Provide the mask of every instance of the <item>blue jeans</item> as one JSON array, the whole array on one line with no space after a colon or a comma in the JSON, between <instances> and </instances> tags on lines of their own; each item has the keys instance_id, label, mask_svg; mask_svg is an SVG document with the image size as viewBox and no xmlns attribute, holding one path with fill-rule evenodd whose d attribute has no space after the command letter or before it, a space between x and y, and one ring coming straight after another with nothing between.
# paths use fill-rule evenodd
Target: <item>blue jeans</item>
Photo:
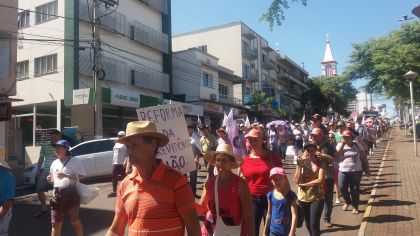
<instances>
[{"instance_id":1,"label":"blue jeans","mask_svg":"<svg viewBox=\"0 0 420 236\"><path fill-rule=\"evenodd\" d=\"M333 196L334 182L334 178L327 178L329 179L325 179L325 186L326 188L324 202L324 221L327 222L331 222L331 217L333 206Z\"/></svg>"},{"instance_id":2,"label":"blue jeans","mask_svg":"<svg viewBox=\"0 0 420 236\"><path fill-rule=\"evenodd\" d=\"M287 143L280 143L279 150L280 157L284 159L286 155L287 145Z\"/></svg>"},{"instance_id":3,"label":"blue jeans","mask_svg":"<svg viewBox=\"0 0 420 236\"><path fill-rule=\"evenodd\" d=\"M253 212L255 227L255 232L256 236L260 235L259 234L259 230L261 221L263 219L265 224L265 222L268 206L267 196L266 198L266 196L256 197L258 196L253 196L252 198L253 208Z\"/></svg>"},{"instance_id":4,"label":"blue jeans","mask_svg":"<svg viewBox=\"0 0 420 236\"><path fill-rule=\"evenodd\" d=\"M338 183L340 191L344 199L346 204L350 204L352 205L354 209L358 209L359 201L359 189L362 176L362 171L356 171L352 172L340 172L339 175L339 179ZM350 188L350 194L349 191L349 186Z\"/></svg>"}]
</instances>

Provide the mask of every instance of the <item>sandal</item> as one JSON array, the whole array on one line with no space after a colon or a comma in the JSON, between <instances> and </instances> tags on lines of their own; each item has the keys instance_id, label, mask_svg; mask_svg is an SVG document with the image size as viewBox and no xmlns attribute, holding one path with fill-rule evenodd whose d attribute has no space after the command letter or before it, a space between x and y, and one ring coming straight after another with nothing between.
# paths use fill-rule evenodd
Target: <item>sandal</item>
<instances>
[{"instance_id":1,"label":"sandal","mask_svg":"<svg viewBox=\"0 0 420 236\"><path fill-rule=\"evenodd\" d=\"M48 210L42 210L38 211L35 215L34 213L34 217L41 217L48 214Z\"/></svg>"}]
</instances>

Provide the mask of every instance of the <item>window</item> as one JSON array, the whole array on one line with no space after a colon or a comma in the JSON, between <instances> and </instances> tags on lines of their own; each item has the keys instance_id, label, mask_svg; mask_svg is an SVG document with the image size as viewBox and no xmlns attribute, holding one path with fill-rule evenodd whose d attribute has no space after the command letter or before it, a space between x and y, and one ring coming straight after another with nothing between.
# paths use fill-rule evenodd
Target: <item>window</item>
<instances>
[{"instance_id":1,"label":"window","mask_svg":"<svg viewBox=\"0 0 420 236\"><path fill-rule=\"evenodd\" d=\"M21 11L18 15L18 28L30 27L29 26L30 13L29 10L24 10L26 11Z\"/></svg>"},{"instance_id":2,"label":"window","mask_svg":"<svg viewBox=\"0 0 420 236\"><path fill-rule=\"evenodd\" d=\"M248 79L249 75L250 69L249 65L245 64L243 64L243 69L242 67L243 71L243 77L244 79Z\"/></svg>"},{"instance_id":3,"label":"window","mask_svg":"<svg viewBox=\"0 0 420 236\"><path fill-rule=\"evenodd\" d=\"M83 144L82 144L72 149L71 152L73 156L77 156L90 154L94 152L95 144L95 142L91 142Z\"/></svg>"},{"instance_id":4,"label":"window","mask_svg":"<svg viewBox=\"0 0 420 236\"><path fill-rule=\"evenodd\" d=\"M11 39L12 35L10 34L2 33L0 30L0 78L3 77L8 77L10 76L11 68Z\"/></svg>"},{"instance_id":5,"label":"window","mask_svg":"<svg viewBox=\"0 0 420 236\"><path fill-rule=\"evenodd\" d=\"M44 57L35 58L34 64L35 62L35 76L39 76L47 74L56 72L57 68L57 54L53 54L53 55L44 56Z\"/></svg>"},{"instance_id":6,"label":"window","mask_svg":"<svg viewBox=\"0 0 420 236\"><path fill-rule=\"evenodd\" d=\"M49 3L41 5L35 8L36 16L36 22L34 23L38 24L57 18L57 1L54 1Z\"/></svg>"},{"instance_id":7,"label":"window","mask_svg":"<svg viewBox=\"0 0 420 236\"><path fill-rule=\"evenodd\" d=\"M115 141L113 140L104 140L96 142L95 153L110 151L113 151L113 148L115 144Z\"/></svg>"},{"instance_id":8,"label":"window","mask_svg":"<svg viewBox=\"0 0 420 236\"><path fill-rule=\"evenodd\" d=\"M261 54L262 56L262 62L266 62L267 61L266 56L265 54Z\"/></svg>"},{"instance_id":9,"label":"window","mask_svg":"<svg viewBox=\"0 0 420 236\"><path fill-rule=\"evenodd\" d=\"M228 96L228 86L221 84L219 84L219 97L224 100L226 100Z\"/></svg>"},{"instance_id":10,"label":"window","mask_svg":"<svg viewBox=\"0 0 420 236\"><path fill-rule=\"evenodd\" d=\"M27 59L26 61L18 62L16 65L17 79L20 80L27 79L29 76L29 62Z\"/></svg>"},{"instance_id":11,"label":"window","mask_svg":"<svg viewBox=\"0 0 420 236\"><path fill-rule=\"evenodd\" d=\"M268 80L268 76L266 74L262 74L262 80L264 81Z\"/></svg>"},{"instance_id":12,"label":"window","mask_svg":"<svg viewBox=\"0 0 420 236\"><path fill-rule=\"evenodd\" d=\"M205 72L203 72L203 85L204 87L213 88L213 75L209 74Z\"/></svg>"}]
</instances>

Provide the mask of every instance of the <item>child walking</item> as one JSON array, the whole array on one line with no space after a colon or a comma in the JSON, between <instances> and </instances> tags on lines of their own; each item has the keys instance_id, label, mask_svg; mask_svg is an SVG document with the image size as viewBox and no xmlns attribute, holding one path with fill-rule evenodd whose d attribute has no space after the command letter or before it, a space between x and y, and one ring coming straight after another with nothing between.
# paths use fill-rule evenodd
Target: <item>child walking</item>
<instances>
[{"instance_id":1,"label":"child walking","mask_svg":"<svg viewBox=\"0 0 420 236\"><path fill-rule=\"evenodd\" d=\"M264 231L264 235L269 236L293 236L295 235L297 220L297 195L290 189L290 185L288 180L284 169L280 167L273 167L270 172L270 177L271 181L274 186L274 190L267 194L268 205L268 209L266 219Z\"/></svg>"}]
</instances>

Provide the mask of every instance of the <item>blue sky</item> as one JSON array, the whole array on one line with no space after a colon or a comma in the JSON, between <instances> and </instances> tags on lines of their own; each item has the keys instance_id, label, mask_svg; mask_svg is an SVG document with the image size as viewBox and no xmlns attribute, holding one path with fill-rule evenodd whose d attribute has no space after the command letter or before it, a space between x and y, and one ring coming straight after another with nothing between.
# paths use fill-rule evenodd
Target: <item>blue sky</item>
<instances>
[{"instance_id":1,"label":"blue sky","mask_svg":"<svg viewBox=\"0 0 420 236\"><path fill-rule=\"evenodd\" d=\"M318 0L309 0L306 7L296 2L290 4L290 8L286 10L285 15L286 19L281 26L275 26L271 32L266 22L260 22L259 18L265 11L271 2L270 0L214 0L210 1L196 0L172 0L172 30L174 35L198 29L227 23L240 20L250 27L269 42L270 46L276 49L277 45L281 53L287 55L299 64L303 63L310 76L318 76L321 72L320 62L323 58L325 48L326 34L329 33L333 55L338 62L338 73L341 74L346 66L353 49L351 45L355 43L361 43L369 39L387 35L393 30L398 29L402 23L396 20L405 15L412 16L411 11L420 2L413 0ZM374 103L387 103L389 113L394 113L389 108L393 107L392 103L379 97ZM358 89L364 82L359 81L354 84Z\"/></svg>"}]
</instances>

